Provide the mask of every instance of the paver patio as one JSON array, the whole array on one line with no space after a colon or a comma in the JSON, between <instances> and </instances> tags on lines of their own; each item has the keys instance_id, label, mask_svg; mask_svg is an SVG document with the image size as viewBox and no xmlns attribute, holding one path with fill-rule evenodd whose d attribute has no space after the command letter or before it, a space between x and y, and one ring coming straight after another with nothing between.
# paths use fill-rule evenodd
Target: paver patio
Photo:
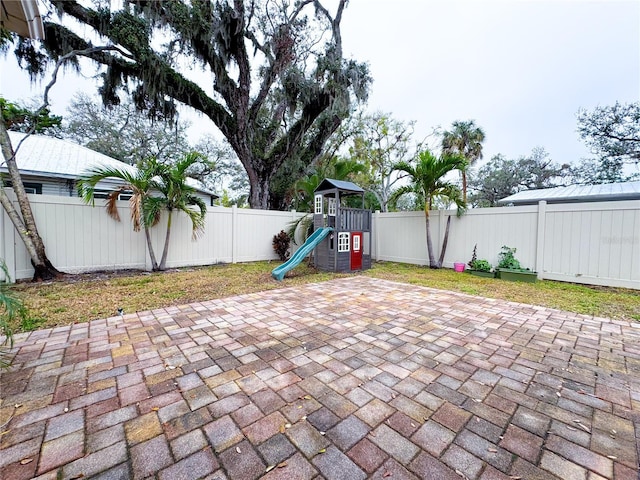
<instances>
[{"instance_id":1,"label":"paver patio","mask_svg":"<svg viewBox=\"0 0 640 480\"><path fill-rule=\"evenodd\" d=\"M640 437L640 325L356 276L333 281L132 314L17 336L14 366L1 377L0 478L8 480L65 478L136 479L359 479L489 479L637 480Z\"/></svg>"}]
</instances>

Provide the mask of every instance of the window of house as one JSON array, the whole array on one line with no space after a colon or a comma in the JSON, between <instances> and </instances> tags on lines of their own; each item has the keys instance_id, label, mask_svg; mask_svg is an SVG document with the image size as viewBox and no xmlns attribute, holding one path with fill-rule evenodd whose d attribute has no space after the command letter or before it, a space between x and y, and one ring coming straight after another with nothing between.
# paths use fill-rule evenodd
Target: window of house
<instances>
[{"instance_id":1,"label":"window of house","mask_svg":"<svg viewBox=\"0 0 640 480\"><path fill-rule=\"evenodd\" d=\"M93 195L94 199L108 199L112 191L110 190L103 190L95 189ZM118 200L124 201L128 201L133 195L131 191L126 191L118 194Z\"/></svg>"},{"instance_id":2,"label":"window of house","mask_svg":"<svg viewBox=\"0 0 640 480\"><path fill-rule=\"evenodd\" d=\"M316 214L322 214L323 212L323 200L322 195L315 195L314 200L314 207L315 205L314 212Z\"/></svg>"},{"instance_id":3,"label":"window of house","mask_svg":"<svg viewBox=\"0 0 640 480\"><path fill-rule=\"evenodd\" d=\"M23 185L27 194L42 194L42 183L23 182ZM8 188L12 188L12 182L10 181L5 181L4 186Z\"/></svg>"},{"instance_id":4,"label":"window of house","mask_svg":"<svg viewBox=\"0 0 640 480\"><path fill-rule=\"evenodd\" d=\"M350 251L350 233L348 232L341 232L339 233L338 234L338 252L346 252Z\"/></svg>"}]
</instances>

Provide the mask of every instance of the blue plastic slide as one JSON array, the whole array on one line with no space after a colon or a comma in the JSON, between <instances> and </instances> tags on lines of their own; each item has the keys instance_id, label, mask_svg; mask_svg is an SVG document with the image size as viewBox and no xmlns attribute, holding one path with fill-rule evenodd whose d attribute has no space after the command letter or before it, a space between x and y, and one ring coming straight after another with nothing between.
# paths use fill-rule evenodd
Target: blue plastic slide
<instances>
[{"instance_id":1,"label":"blue plastic slide","mask_svg":"<svg viewBox=\"0 0 640 480\"><path fill-rule=\"evenodd\" d=\"M293 255L291 258L281 265L275 268L272 272L272 277L278 281L282 281L286 273L294 268L301 263L304 258L334 229L330 227L318 228L306 241Z\"/></svg>"}]
</instances>

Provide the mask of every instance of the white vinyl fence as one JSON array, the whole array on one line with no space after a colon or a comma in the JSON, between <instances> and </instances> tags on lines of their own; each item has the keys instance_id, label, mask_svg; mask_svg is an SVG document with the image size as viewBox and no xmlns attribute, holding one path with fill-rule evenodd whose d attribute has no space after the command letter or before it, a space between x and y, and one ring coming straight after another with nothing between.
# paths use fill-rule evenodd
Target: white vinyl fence
<instances>
[{"instance_id":1,"label":"white vinyl fence","mask_svg":"<svg viewBox=\"0 0 640 480\"><path fill-rule=\"evenodd\" d=\"M38 195L29 195L37 226L45 244L48 257L58 269L69 273L119 269L151 269L144 231L134 232L130 218L128 201L119 202L120 223L111 219L103 208L104 200L96 200L95 208L83 203L80 198ZM209 207L204 232L196 239L192 238L191 223L185 214L173 213L167 267L176 267L267 260L274 260L278 258L272 247L272 237L303 214L292 212L283 212L217 207ZM4 210L0 216L0 258L4 259L12 279L27 279L32 277L33 269L23 243ZM165 239L167 216L163 216L158 226L151 228L152 245L159 263Z\"/></svg>"},{"instance_id":2,"label":"white vinyl fence","mask_svg":"<svg viewBox=\"0 0 640 480\"><path fill-rule=\"evenodd\" d=\"M459 219L453 211L431 211L431 234L438 257L447 218L452 216L449 240L444 266L452 267L454 262L469 262L475 244L479 258L484 258L495 266L502 245L517 248L516 256L523 266L537 271L540 278L591 284L640 289L640 201L608 202L546 205L545 201L533 206L472 209ZM29 195L34 213L51 262L62 271L77 272L117 269L151 269L144 232L134 232L130 221L128 202L120 202L121 223L109 218L100 199L93 208L77 198L37 195ZM209 207L204 233L196 240L192 239L190 222L184 214L174 213L167 266L176 267L277 259L272 247L272 237L303 214L299 213L216 207ZM373 259L428 265L424 212L380 213L373 214ZM0 257L5 260L12 279L29 279L33 272L26 249L5 212L0 217ZM159 261L164 243L166 216L158 226L151 229L154 250Z\"/></svg>"},{"instance_id":3,"label":"white vinyl fence","mask_svg":"<svg viewBox=\"0 0 640 480\"><path fill-rule=\"evenodd\" d=\"M538 278L589 284L640 289L640 200L628 201L576 203L572 204L548 204L544 202L531 206L472 209L458 219L454 211L431 211L431 235L438 259L447 219L452 216L448 245L443 266L452 268L454 262L468 262L477 243L477 258L486 259L493 265L497 264L499 251L503 245L517 248L516 257L523 267L538 271ZM374 213L373 254L375 259L428 265L424 212L408 212L404 213Z\"/></svg>"}]
</instances>

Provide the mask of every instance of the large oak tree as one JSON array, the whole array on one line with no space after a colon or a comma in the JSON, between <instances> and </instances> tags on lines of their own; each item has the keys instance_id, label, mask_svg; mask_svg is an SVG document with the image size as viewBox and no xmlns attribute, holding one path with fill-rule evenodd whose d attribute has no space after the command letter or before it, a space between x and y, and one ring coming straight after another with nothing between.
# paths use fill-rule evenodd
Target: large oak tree
<instances>
[{"instance_id":1,"label":"large oak tree","mask_svg":"<svg viewBox=\"0 0 640 480\"><path fill-rule=\"evenodd\" d=\"M93 8L73 0L48 0L55 11L45 20L45 54L27 39L19 43L17 53L33 75L43 72L46 62L74 52L103 66L101 95L105 104L117 104L125 91L130 93L139 108L159 117L171 116L177 101L192 108L210 118L233 148L247 173L250 185L249 203L254 208L272 208L270 183L280 168L290 159L309 164L321 151L323 144L349 114L351 100L366 98L370 79L366 64L343 58L340 26L347 0L339 0L335 13L331 13L319 0L300 0L291 3L284 0L219 0L161 1L125 0L123 10L112 11L105 2L95 1ZM190 72L199 70L205 73L209 80L196 82ZM74 30L71 19L83 28Z\"/></svg>"}]
</instances>

